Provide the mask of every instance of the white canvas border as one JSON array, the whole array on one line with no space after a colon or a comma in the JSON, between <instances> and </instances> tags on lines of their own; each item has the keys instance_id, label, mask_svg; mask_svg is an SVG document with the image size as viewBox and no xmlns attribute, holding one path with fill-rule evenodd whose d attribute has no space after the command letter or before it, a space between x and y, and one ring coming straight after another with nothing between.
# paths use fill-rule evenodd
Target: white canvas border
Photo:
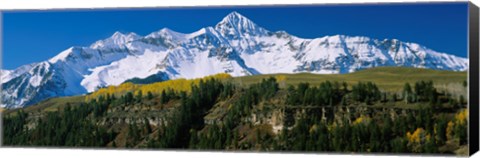
<instances>
[{"instance_id":1,"label":"white canvas border","mask_svg":"<svg viewBox=\"0 0 480 158\"><path fill-rule=\"evenodd\" d=\"M244 0L235 1L215 0L122 0L64 0L60 1L56 0L0 0L0 11L33 9L37 10L54 9L92 8L129 8L152 7L179 6L219 6L242 5L268 5L275 4L279 5L292 4L333 4L364 3L384 3L432 2L450 2L453 0L360 0L337 0L333 1L323 0ZM262 158L266 157L273 158L286 158L307 157L305 158L334 157L342 158L355 157L418 157L425 158L433 156L395 155L350 155L314 154L270 153L223 152L202 152L180 151L163 151L141 150L117 150L83 149L59 149L37 148L0 148L0 157L67 157L78 158L97 157L113 157L117 158L128 157L184 157L207 158L222 157L237 158ZM480 0L472 0L473 3L480 4ZM480 157L480 153L473 156Z\"/></svg>"}]
</instances>

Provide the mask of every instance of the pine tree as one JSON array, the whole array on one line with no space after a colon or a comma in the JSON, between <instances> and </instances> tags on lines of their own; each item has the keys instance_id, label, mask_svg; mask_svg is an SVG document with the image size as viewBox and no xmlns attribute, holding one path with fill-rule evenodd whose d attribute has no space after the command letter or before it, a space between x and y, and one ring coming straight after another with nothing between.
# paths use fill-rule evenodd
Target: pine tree
<instances>
[{"instance_id":1,"label":"pine tree","mask_svg":"<svg viewBox=\"0 0 480 158\"><path fill-rule=\"evenodd\" d=\"M197 132L193 129L190 130L190 135L189 148L192 149L197 149L197 142L199 141L198 139Z\"/></svg>"},{"instance_id":2,"label":"pine tree","mask_svg":"<svg viewBox=\"0 0 480 158\"><path fill-rule=\"evenodd\" d=\"M408 152L407 147L407 140L403 137L398 137L390 141L390 143L392 147L392 152L399 153L404 153Z\"/></svg>"},{"instance_id":3,"label":"pine tree","mask_svg":"<svg viewBox=\"0 0 480 158\"><path fill-rule=\"evenodd\" d=\"M153 93L149 91L147 93L147 98L150 100L154 98Z\"/></svg>"},{"instance_id":4,"label":"pine tree","mask_svg":"<svg viewBox=\"0 0 480 158\"><path fill-rule=\"evenodd\" d=\"M283 126L288 128L289 127L293 126L295 123L295 117L294 119L295 110L291 108L285 107L284 111Z\"/></svg>"},{"instance_id":5,"label":"pine tree","mask_svg":"<svg viewBox=\"0 0 480 158\"><path fill-rule=\"evenodd\" d=\"M438 149L436 142L435 144L435 139L431 138L429 139L427 139L426 143L425 143L423 151L427 153L436 153Z\"/></svg>"},{"instance_id":6,"label":"pine tree","mask_svg":"<svg viewBox=\"0 0 480 158\"><path fill-rule=\"evenodd\" d=\"M403 96L406 103L410 103L412 102L411 93L412 93L412 89L409 83L407 83L409 82L405 83L403 90Z\"/></svg>"},{"instance_id":7,"label":"pine tree","mask_svg":"<svg viewBox=\"0 0 480 158\"><path fill-rule=\"evenodd\" d=\"M386 103L388 101L387 97L387 93L383 92L382 95L382 97L381 102Z\"/></svg>"},{"instance_id":8,"label":"pine tree","mask_svg":"<svg viewBox=\"0 0 480 158\"><path fill-rule=\"evenodd\" d=\"M145 133L149 134L150 132L151 134L152 130L150 126L150 124L147 118L144 118L145 129Z\"/></svg>"},{"instance_id":9,"label":"pine tree","mask_svg":"<svg viewBox=\"0 0 480 158\"><path fill-rule=\"evenodd\" d=\"M465 99L463 95L460 95L459 99L460 97L459 102L461 105L465 105L466 103Z\"/></svg>"},{"instance_id":10,"label":"pine tree","mask_svg":"<svg viewBox=\"0 0 480 158\"><path fill-rule=\"evenodd\" d=\"M126 104L133 104L133 100L134 102L133 98L134 100L133 93L131 92L127 92L126 97L125 95L125 100Z\"/></svg>"},{"instance_id":11,"label":"pine tree","mask_svg":"<svg viewBox=\"0 0 480 158\"><path fill-rule=\"evenodd\" d=\"M161 99L160 103L163 104L167 103L169 99L165 92L165 90L162 90L161 95Z\"/></svg>"},{"instance_id":12,"label":"pine tree","mask_svg":"<svg viewBox=\"0 0 480 158\"><path fill-rule=\"evenodd\" d=\"M137 93L135 101L136 100L139 104L141 102L143 95L141 90L140 89Z\"/></svg>"}]
</instances>

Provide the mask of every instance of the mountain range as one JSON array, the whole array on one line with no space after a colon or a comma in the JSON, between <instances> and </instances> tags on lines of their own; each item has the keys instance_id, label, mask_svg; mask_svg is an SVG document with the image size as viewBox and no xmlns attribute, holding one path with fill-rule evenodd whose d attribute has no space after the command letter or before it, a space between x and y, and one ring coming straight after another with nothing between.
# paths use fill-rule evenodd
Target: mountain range
<instances>
[{"instance_id":1,"label":"mountain range","mask_svg":"<svg viewBox=\"0 0 480 158\"><path fill-rule=\"evenodd\" d=\"M382 66L397 66L456 71L466 71L468 67L468 59L438 52L416 43L404 42L394 39L373 39L368 37L337 35L308 39L295 36L283 31L272 32L256 24L247 18L236 12L232 12L214 26L206 27L192 33L181 33L165 28L144 36L133 33L124 33L116 32L111 37L98 41L87 47L71 47L46 61L25 65L13 70L1 70L1 107L12 108L17 108L31 105L50 97L78 95L92 92L101 87L120 84L133 79L154 78L158 80L165 80L181 78L196 78L219 73L227 73L233 76L241 76L262 74L306 72L320 74L338 74L354 72L358 70Z\"/></svg>"}]
</instances>

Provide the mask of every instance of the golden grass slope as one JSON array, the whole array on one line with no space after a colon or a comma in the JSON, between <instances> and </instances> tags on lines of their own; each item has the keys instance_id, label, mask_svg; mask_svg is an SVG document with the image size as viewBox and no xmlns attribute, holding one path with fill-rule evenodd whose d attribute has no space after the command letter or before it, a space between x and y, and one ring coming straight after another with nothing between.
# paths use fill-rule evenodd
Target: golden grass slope
<instances>
[{"instance_id":1,"label":"golden grass slope","mask_svg":"<svg viewBox=\"0 0 480 158\"><path fill-rule=\"evenodd\" d=\"M233 80L242 85L247 85L259 82L262 78L266 78L273 76L283 79L283 81L278 81L281 87L289 84L296 85L302 82L307 82L313 85L318 85L323 82L328 80L330 81L347 82L350 86L356 84L361 81L363 82L370 81L375 83L381 89L387 91L392 91L396 92L401 91L405 83L409 82L411 84L421 80L427 81L431 80L435 83L436 87L454 89L463 87L462 83L467 80L467 72L458 72L417 68L397 67L378 67L345 74L314 74L308 73L286 74L260 75L252 76L237 77Z\"/></svg>"}]
</instances>

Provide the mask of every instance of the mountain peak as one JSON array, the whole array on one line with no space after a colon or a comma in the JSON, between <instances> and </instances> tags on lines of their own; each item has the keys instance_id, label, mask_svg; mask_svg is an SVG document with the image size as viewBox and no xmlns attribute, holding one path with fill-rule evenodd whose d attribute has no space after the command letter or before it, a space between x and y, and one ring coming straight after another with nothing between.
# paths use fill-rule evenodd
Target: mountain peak
<instances>
[{"instance_id":1,"label":"mountain peak","mask_svg":"<svg viewBox=\"0 0 480 158\"><path fill-rule=\"evenodd\" d=\"M119 31L117 31L113 34L112 35L111 37L115 37L124 36L124 34Z\"/></svg>"},{"instance_id":2,"label":"mountain peak","mask_svg":"<svg viewBox=\"0 0 480 158\"><path fill-rule=\"evenodd\" d=\"M160 30L156 32L154 32L144 37L149 38L159 38L161 37L176 40L180 40L185 39L186 34L181 33L177 32L165 27Z\"/></svg>"},{"instance_id":3,"label":"mountain peak","mask_svg":"<svg viewBox=\"0 0 480 158\"><path fill-rule=\"evenodd\" d=\"M56 63L58 61L65 61L66 59L71 53L74 49L74 47L69 47L69 48L63 51L55 56L48 60L51 63Z\"/></svg>"},{"instance_id":4,"label":"mountain peak","mask_svg":"<svg viewBox=\"0 0 480 158\"><path fill-rule=\"evenodd\" d=\"M115 39L113 40L117 39L132 38L132 39L135 38L139 38L140 36L133 32L132 32L125 34L121 32L117 31L108 39Z\"/></svg>"},{"instance_id":5,"label":"mountain peak","mask_svg":"<svg viewBox=\"0 0 480 158\"><path fill-rule=\"evenodd\" d=\"M254 23L249 19L239 13L235 11L230 13L221 20L216 26L216 27L227 26L231 27L240 26L247 26L251 25L256 26L256 24Z\"/></svg>"},{"instance_id":6,"label":"mountain peak","mask_svg":"<svg viewBox=\"0 0 480 158\"><path fill-rule=\"evenodd\" d=\"M220 21L215 27L221 34L228 36L232 36L241 37L247 35L264 35L268 33L268 31L258 26L252 21L239 13L234 11L229 14Z\"/></svg>"},{"instance_id":7,"label":"mountain peak","mask_svg":"<svg viewBox=\"0 0 480 158\"><path fill-rule=\"evenodd\" d=\"M162 32L174 32L174 31L166 27L164 28L163 28L159 31Z\"/></svg>"},{"instance_id":8,"label":"mountain peak","mask_svg":"<svg viewBox=\"0 0 480 158\"><path fill-rule=\"evenodd\" d=\"M234 11L230 13L226 16L224 18L222 21L229 20L234 20L238 19L249 20L249 19L239 13L235 11Z\"/></svg>"},{"instance_id":9,"label":"mountain peak","mask_svg":"<svg viewBox=\"0 0 480 158\"><path fill-rule=\"evenodd\" d=\"M138 34L132 32L125 34L118 31L116 31L113 35L106 39L98 41L91 45L90 47L95 49L102 48L107 48L118 47L123 45L127 43L141 38L141 36L137 35Z\"/></svg>"}]
</instances>

